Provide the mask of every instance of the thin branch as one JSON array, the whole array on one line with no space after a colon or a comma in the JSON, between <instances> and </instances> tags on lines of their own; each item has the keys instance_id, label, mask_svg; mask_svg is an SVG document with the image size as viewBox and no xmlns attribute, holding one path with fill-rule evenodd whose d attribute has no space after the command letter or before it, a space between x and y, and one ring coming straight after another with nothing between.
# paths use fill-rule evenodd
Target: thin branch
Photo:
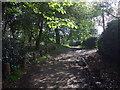
<instances>
[{"instance_id":1,"label":"thin branch","mask_svg":"<svg viewBox=\"0 0 120 90\"><path fill-rule=\"evenodd\" d=\"M105 10L105 12L106 12L112 16L119 19L120 17L118 16L116 16L110 13L109 11Z\"/></svg>"}]
</instances>

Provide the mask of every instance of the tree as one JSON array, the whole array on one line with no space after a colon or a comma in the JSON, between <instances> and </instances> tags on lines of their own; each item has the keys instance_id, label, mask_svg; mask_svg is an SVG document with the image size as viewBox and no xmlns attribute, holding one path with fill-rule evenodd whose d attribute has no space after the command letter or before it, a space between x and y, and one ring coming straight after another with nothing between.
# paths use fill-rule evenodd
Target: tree
<instances>
[{"instance_id":1,"label":"tree","mask_svg":"<svg viewBox=\"0 0 120 90\"><path fill-rule=\"evenodd\" d=\"M119 47L119 41L120 43L119 36L120 32L119 31L119 27L120 21L118 20L114 20L110 22L109 22L106 29L102 34L98 42L98 44L99 52L106 58L107 58L108 61L113 61L111 62L119 63L120 62L119 59L120 58L119 55L120 52Z\"/></svg>"},{"instance_id":2,"label":"tree","mask_svg":"<svg viewBox=\"0 0 120 90\"><path fill-rule=\"evenodd\" d=\"M102 26L104 31L106 26L107 26L105 25L107 21L106 16L110 16L110 15L115 16L112 13L113 12L112 2L95 2L95 3L93 3L94 13L95 16L101 16L102 17L102 22L100 21L102 23ZM97 19L100 20L100 19ZM99 17L98 18L99 18ZM105 22L106 21L106 22Z\"/></svg>"},{"instance_id":3,"label":"tree","mask_svg":"<svg viewBox=\"0 0 120 90\"><path fill-rule=\"evenodd\" d=\"M87 38L91 36L91 34L89 30L89 29L94 28L94 25L96 25L92 22L92 18L96 16L93 15L93 12L92 7L88 4L84 2L81 2L77 3L73 3L71 7L68 8L68 14L71 20L73 20L73 21L77 28L71 29L70 31L70 35L69 33L68 39L70 42L71 43L72 43L76 41L81 41L81 42Z\"/></svg>"},{"instance_id":4,"label":"tree","mask_svg":"<svg viewBox=\"0 0 120 90\"><path fill-rule=\"evenodd\" d=\"M34 2L20 2L22 3L16 2L4 2L3 5L3 31L3 40L4 38L3 44L5 44L3 48L4 52L4 60L9 60L5 62L12 62L6 57L8 57L15 62L17 56L20 60L19 65L21 61L24 57L25 57L26 53L32 52L37 53L39 52L41 56L46 53L47 53L46 49L48 50L55 43L59 44L63 44L65 43L67 44L71 42L78 41L82 42L82 41L91 36L92 36L92 34L90 30L94 27L94 23L92 22L92 18L94 17L91 6L84 2L74 3L76 2L38 2L40 3ZM21 51L25 51L24 55L22 55ZM15 54L9 52L21 52ZM6 42L9 42L7 46ZM9 55L7 54L10 53Z\"/></svg>"}]
</instances>

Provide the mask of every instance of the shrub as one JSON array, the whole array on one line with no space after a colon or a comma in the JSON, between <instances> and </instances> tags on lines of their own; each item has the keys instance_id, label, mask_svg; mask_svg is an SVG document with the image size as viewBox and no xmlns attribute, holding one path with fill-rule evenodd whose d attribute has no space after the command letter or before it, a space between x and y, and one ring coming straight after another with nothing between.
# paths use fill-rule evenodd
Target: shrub
<instances>
[{"instance_id":1,"label":"shrub","mask_svg":"<svg viewBox=\"0 0 120 90\"><path fill-rule=\"evenodd\" d=\"M83 41L82 46L86 48L91 49L96 48L96 45L97 37L89 37L89 38Z\"/></svg>"},{"instance_id":2,"label":"shrub","mask_svg":"<svg viewBox=\"0 0 120 90\"><path fill-rule=\"evenodd\" d=\"M16 65L16 66L20 64L21 60L22 60L26 53L26 51L23 44L21 42L21 44L17 42L13 42L6 38L3 38L2 47L2 53L3 51L2 55L2 59L3 63L10 63L12 65Z\"/></svg>"},{"instance_id":3,"label":"shrub","mask_svg":"<svg viewBox=\"0 0 120 90\"><path fill-rule=\"evenodd\" d=\"M14 72L10 75L9 75L6 77L9 82L15 82L23 76L23 72L19 71L21 70L17 70Z\"/></svg>"},{"instance_id":4,"label":"shrub","mask_svg":"<svg viewBox=\"0 0 120 90\"><path fill-rule=\"evenodd\" d=\"M118 47L120 46L120 33L119 28L120 30L119 26L120 24L120 20L114 20L109 23L108 24L106 29L102 34L98 41L98 48L100 53L106 58L111 61L118 62L119 62L120 50Z\"/></svg>"},{"instance_id":5,"label":"shrub","mask_svg":"<svg viewBox=\"0 0 120 90\"><path fill-rule=\"evenodd\" d=\"M68 44L71 46L77 46L81 45L81 42L80 41L77 41L72 43Z\"/></svg>"}]
</instances>

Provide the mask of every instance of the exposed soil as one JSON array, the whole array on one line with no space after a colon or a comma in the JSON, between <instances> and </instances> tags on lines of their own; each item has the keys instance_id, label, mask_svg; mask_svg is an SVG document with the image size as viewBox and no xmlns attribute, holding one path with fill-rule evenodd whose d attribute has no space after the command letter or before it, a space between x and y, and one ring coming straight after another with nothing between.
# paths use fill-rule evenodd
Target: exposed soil
<instances>
[{"instance_id":1,"label":"exposed soil","mask_svg":"<svg viewBox=\"0 0 120 90\"><path fill-rule=\"evenodd\" d=\"M92 50L75 48L70 48L61 53L57 55L57 54L54 55L48 59L38 64L34 64L30 66L30 68L27 72L19 81L15 87L16 88L41 88L45 89L56 88L120 88L120 81L118 80L117 80L119 76L117 72L110 72L112 73L107 72L107 69L104 64L101 60L99 55L97 54L96 50Z\"/></svg>"}]
</instances>

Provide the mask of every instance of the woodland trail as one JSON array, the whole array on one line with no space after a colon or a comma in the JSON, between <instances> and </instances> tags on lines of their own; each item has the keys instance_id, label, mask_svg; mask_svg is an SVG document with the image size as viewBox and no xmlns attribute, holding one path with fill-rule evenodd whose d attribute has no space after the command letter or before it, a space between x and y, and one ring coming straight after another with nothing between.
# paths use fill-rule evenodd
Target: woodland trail
<instances>
[{"instance_id":1,"label":"woodland trail","mask_svg":"<svg viewBox=\"0 0 120 90\"><path fill-rule=\"evenodd\" d=\"M19 84L18 83L18 88L45 88L43 89L52 88L77 88L94 87L105 87L111 83L110 81L109 84L105 84L107 80L107 77L105 80L105 75L101 76L101 71L98 70L94 68L95 69L91 69L91 67L88 62L94 58L91 58L88 56L96 52L96 50L90 50L75 48L71 48L57 55L55 55L44 61L39 64L32 65L30 69L28 70L27 74L24 75L22 79L21 77Z\"/></svg>"}]
</instances>

